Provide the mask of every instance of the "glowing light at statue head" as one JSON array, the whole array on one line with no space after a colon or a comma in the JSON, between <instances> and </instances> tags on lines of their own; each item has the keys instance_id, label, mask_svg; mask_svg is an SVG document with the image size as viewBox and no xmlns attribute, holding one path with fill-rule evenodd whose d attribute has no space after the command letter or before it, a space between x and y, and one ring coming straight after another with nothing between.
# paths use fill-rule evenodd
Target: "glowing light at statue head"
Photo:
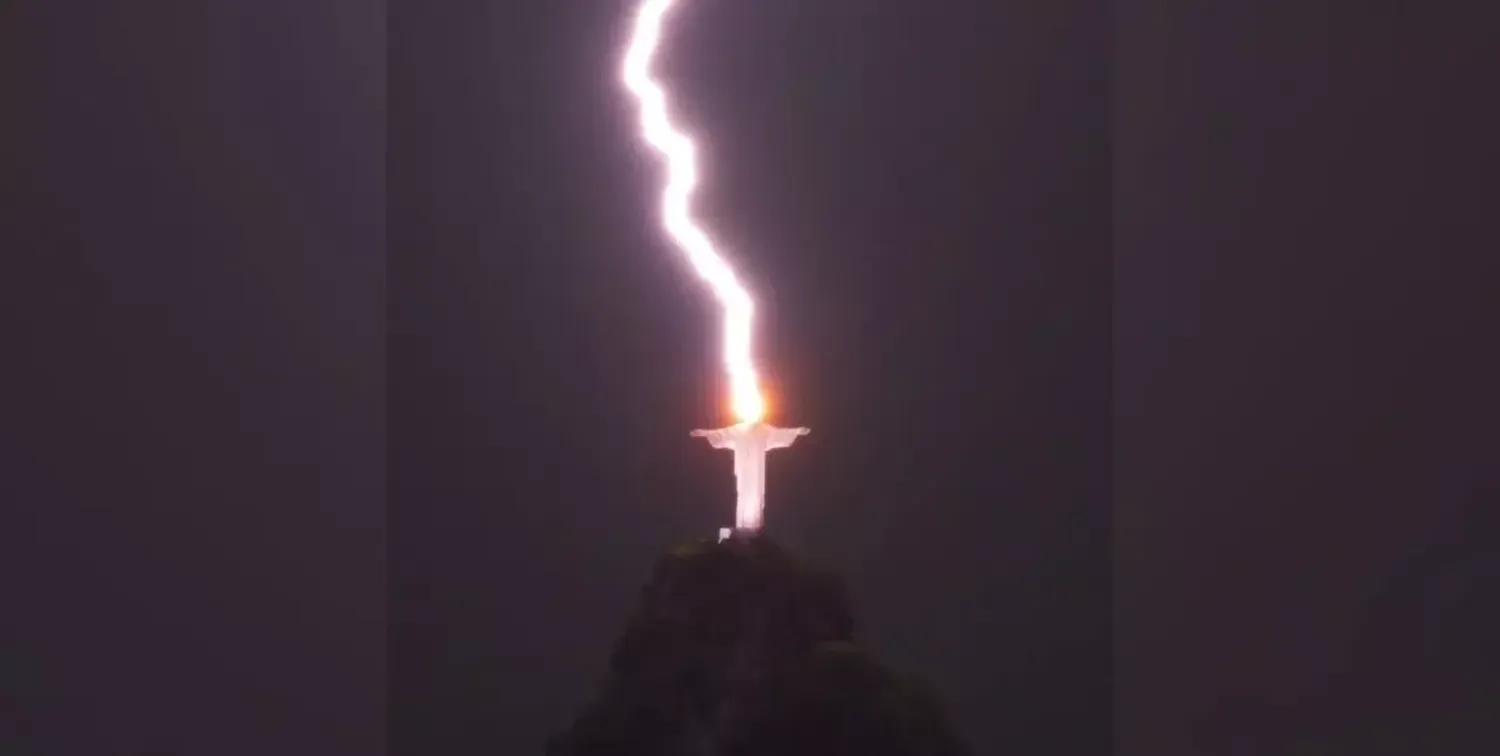
<instances>
[{"instance_id":1,"label":"glowing light at statue head","mask_svg":"<svg viewBox=\"0 0 1500 756\"><path fill-rule=\"evenodd\" d=\"M676 0L645 0L637 13L623 68L623 82L640 106L642 135L645 141L665 158L669 176L660 201L664 229L686 256L696 273L707 283L723 310L723 361L728 376L731 412L741 423L762 420L766 409L752 355L753 300L705 231L692 217L690 199L698 181L695 142L672 125L667 112L666 94L662 86L651 77L650 66L661 39L664 18Z\"/></svg>"}]
</instances>

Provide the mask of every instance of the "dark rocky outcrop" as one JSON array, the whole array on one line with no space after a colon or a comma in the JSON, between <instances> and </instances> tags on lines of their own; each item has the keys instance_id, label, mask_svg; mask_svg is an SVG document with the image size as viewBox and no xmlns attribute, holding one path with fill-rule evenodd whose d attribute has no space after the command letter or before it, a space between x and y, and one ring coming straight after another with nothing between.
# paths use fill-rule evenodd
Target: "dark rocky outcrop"
<instances>
[{"instance_id":1,"label":"dark rocky outcrop","mask_svg":"<svg viewBox=\"0 0 1500 756\"><path fill-rule=\"evenodd\" d=\"M735 538L721 543L697 542L684 545L661 558L643 591L638 608L616 643L601 694L572 727L549 743L548 756L797 756L804 754L823 756L947 756L965 753L930 694L919 684L892 672L855 644L853 618L842 583L835 575L810 568L766 538Z\"/></svg>"}]
</instances>

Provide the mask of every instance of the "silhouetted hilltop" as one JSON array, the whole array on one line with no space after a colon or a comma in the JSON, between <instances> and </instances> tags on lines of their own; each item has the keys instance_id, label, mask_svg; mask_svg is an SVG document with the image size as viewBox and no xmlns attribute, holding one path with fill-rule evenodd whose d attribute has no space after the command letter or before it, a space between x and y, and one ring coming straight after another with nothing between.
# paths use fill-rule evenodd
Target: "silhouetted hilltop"
<instances>
[{"instance_id":1,"label":"silhouetted hilltop","mask_svg":"<svg viewBox=\"0 0 1500 756\"><path fill-rule=\"evenodd\" d=\"M617 642L600 696L569 729L549 743L548 756L781 756L858 754L862 756L955 756L965 752L930 694L920 685L889 670L854 644L854 622L842 582L835 575L808 567L767 538L691 542L660 558L637 608Z\"/></svg>"},{"instance_id":2,"label":"silhouetted hilltop","mask_svg":"<svg viewBox=\"0 0 1500 756\"><path fill-rule=\"evenodd\" d=\"M1391 571L1367 604L1365 622L1358 628L1341 693L1355 703L1347 708L1345 752L1421 753L1500 753L1495 713L1500 696L1500 655L1493 650L1500 637L1500 612L1495 609L1500 592L1500 521L1491 498L1476 502L1425 547Z\"/></svg>"}]
</instances>

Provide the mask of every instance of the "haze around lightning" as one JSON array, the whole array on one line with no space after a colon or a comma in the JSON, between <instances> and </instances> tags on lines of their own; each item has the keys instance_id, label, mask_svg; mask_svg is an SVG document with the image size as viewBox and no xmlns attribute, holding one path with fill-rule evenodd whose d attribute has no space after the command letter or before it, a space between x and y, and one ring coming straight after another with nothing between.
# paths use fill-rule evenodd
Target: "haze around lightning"
<instances>
[{"instance_id":1,"label":"haze around lightning","mask_svg":"<svg viewBox=\"0 0 1500 756\"><path fill-rule=\"evenodd\" d=\"M683 252L696 273L706 281L723 310L723 362L728 375L731 410L741 422L759 421L766 411L752 355L753 300L703 228L693 218L689 201L699 181L694 141L672 125L668 114L666 92L651 75L650 67L661 40L664 19L676 0L645 0L638 9L623 66L624 85L639 103L642 138L664 157L669 175L661 199L662 225Z\"/></svg>"}]
</instances>

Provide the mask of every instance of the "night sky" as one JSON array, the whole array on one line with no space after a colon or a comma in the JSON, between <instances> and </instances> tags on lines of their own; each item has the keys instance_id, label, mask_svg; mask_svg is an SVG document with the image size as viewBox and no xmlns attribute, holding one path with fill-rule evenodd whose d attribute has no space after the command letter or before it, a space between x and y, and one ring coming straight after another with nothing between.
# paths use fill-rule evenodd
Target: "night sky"
<instances>
[{"instance_id":1,"label":"night sky","mask_svg":"<svg viewBox=\"0 0 1500 756\"><path fill-rule=\"evenodd\" d=\"M381 753L385 671L385 384L382 14L362 3L312 4L284 0L270 3L7 3L0 15L0 319L3 461L0 465L0 749L5 754L119 754L123 756Z\"/></svg>"},{"instance_id":2,"label":"night sky","mask_svg":"<svg viewBox=\"0 0 1500 756\"><path fill-rule=\"evenodd\" d=\"M762 300L761 356L772 387L773 421L812 427L813 434L768 459L768 533L847 575L867 642L899 669L929 677L981 751L1035 739L1098 752L1109 743L1109 192L1107 32L1102 19L1039 5L971 19L901 4L709 1L682 5L658 70L674 91L679 122L703 138L703 196L699 207ZM460 739L518 754L567 718L589 691L655 556L668 546L732 523L731 459L686 432L725 421L716 307L666 240L655 217L661 170L636 139L635 110L617 80L628 6L599 3L536 17L524 66L495 50L496 17L454 11L392 17L411 41L393 43L390 275L393 298L391 383L393 642L432 649L431 657L392 658L397 691L456 754ZM459 678L496 689L492 706L450 702L442 693ZM441 45L443 57L403 64Z\"/></svg>"},{"instance_id":3,"label":"night sky","mask_svg":"<svg viewBox=\"0 0 1500 756\"><path fill-rule=\"evenodd\" d=\"M758 347L776 422L814 431L770 459L768 529L773 537L845 574L866 643L898 669L930 680L976 753L1107 753L1113 726L1125 754L1290 753L1293 742L1326 742L1350 722L1453 706L1472 692L1451 675L1495 657L1449 596L1500 595L1495 512L1499 363L1495 357L1493 177L1500 166L1483 23L1364 10L1356 22L1314 4L909 3L682 0L657 70L673 91L675 119L700 137L704 184L697 207L762 303ZM0 10L0 265L6 454L0 486L0 748L30 754L533 754L584 705L656 555L732 520L731 460L686 432L725 421L715 306L656 224L660 163L637 143L635 113L617 81L628 2L400 3L264 0L254 3L30 3Z\"/></svg>"}]
</instances>

